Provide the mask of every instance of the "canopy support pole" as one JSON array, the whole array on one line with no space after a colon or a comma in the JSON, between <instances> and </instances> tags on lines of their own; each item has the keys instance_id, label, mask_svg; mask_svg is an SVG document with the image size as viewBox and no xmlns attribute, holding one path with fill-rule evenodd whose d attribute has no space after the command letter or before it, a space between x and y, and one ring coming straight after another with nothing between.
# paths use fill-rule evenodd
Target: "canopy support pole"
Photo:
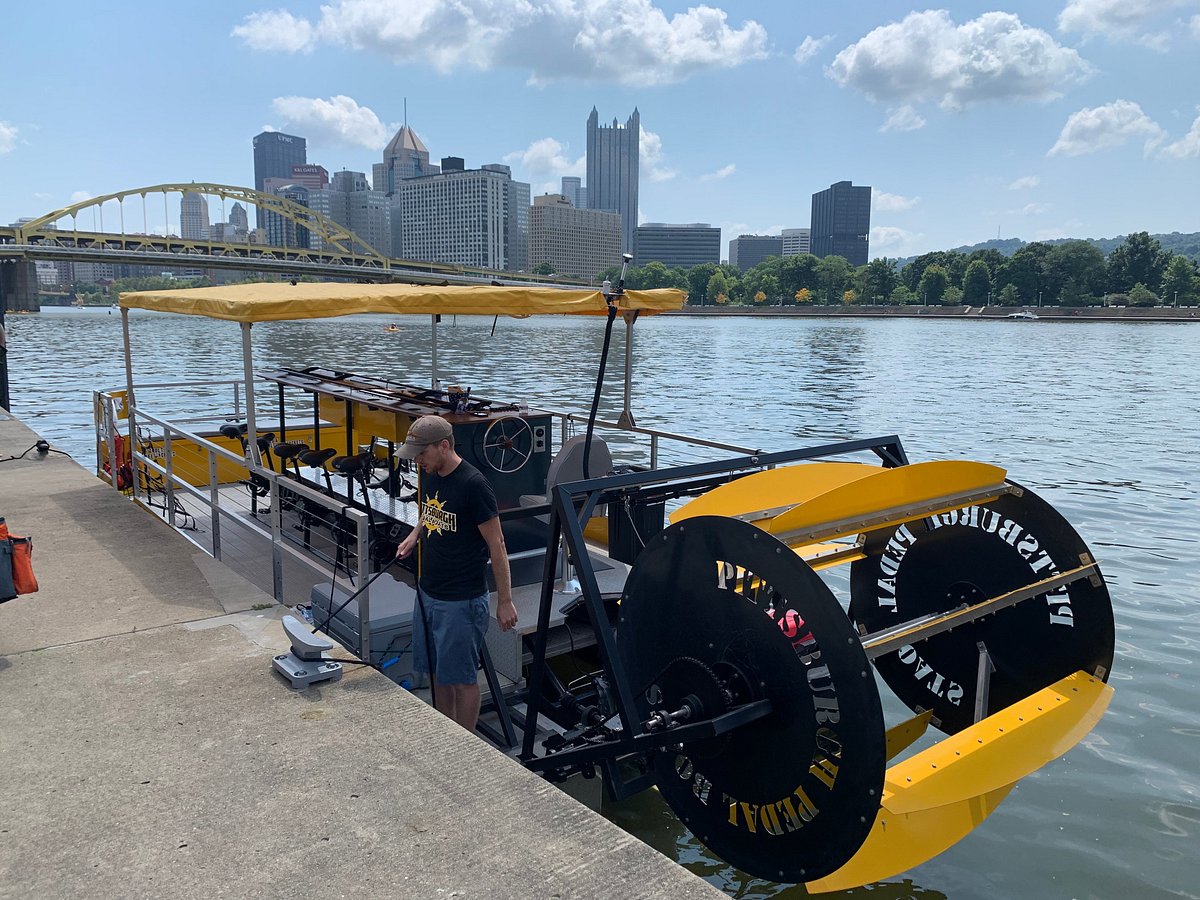
<instances>
[{"instance_id":1,"label":"canopy support pole","mask_svg":"<svg viewBox=\"0 0 1200 900\"><path fill-rule=\"evenodd\" d=\"M633 328L634 323L637 319L639 310L624 313L626 329L624 381L624 392L623 409L618 419L618 425L625 428L635 428L636 424L631 409L632 364Z\"/></svg>"},{"instance_id":2,"label":"canopy support pole","mask_svg":"<svg viewBox=\"0 0 1200 900\"><path fill-rule=\"evenodd\" d=\"M127 448L131 478L131 494L135 501L138 499L138 463L133 454L138 446L136 439L137 429L136 422L130 329L128 308L121 307L126 383L125 403L128 429ZM110 454L110 473L113 486L118 487L118 461ZM119 402L114 411L119 414ZM114 427L116 422L116 416L114 416Z\"/></svg>"},{"instance_id":3,"label":"canopy support pole","mask_svg":"<svg viewBox=\"0 0 1200 900\"><path fill-rule=\"evenodd\" d=\"M431 388L437 391L439 384L437 362L437 328L439 316L436 313L431 316L431 332L432 336L431 343L432 352L431 359Z\"/></svg>"},{"instance_id":4,"label":"canopy support pole","mask_svg":"<svg viewBox=\"0 0 1200 900\"><path fill-rule=\"evenodd\" d=\"M242 322L241 325L247 420L247 454L253 468L261 468L261 460L257 438L255 399L251 342L251 322Z\"/></svg>"}]
</instances>

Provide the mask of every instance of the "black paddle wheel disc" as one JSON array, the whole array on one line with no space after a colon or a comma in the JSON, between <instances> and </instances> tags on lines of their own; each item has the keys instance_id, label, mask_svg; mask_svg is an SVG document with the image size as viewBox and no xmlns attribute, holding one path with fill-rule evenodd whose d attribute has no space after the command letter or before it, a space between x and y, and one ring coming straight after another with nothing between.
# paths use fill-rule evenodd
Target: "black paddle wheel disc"
<instances>
[{"instance_id":1,"label":"black paddle wheel disc","mask_svg":"<svg viewBox=\"0 0 1200 900\"><path fill-rule=\"evenodd\" d=\"M676 524L653 538L634 563L621 604L617 635L619 657L636 694L640 721L684 703L699 712L692 720L709 719L765 697L772 712L726 735L655 751L650 760L661 795L692 832L717 855L750 874L775 881L802 882L832 873L853 856L869 833L878 811L886 759L882 710L870 665L844 611L820 578L783 543L752 525L722 517L698 517Z\"/></svg>"},{"instance_id":2,"label":"black paddle wheel disc","mask_svg":"<svg viewBox=\"0 0 1200 900\"><path fill-rule=\"evenodd\" d=\"M1081 538L1057 511L1025 488L994 501L872 534L866 543L867 558L852 564L850 617L873 633L925 615L940 613L1010 592L1094 560ZM990 678L987 713L997 711L1080 669L1107 680L1114 652L1114 621L1108 589L1099 573L873 660L888 686L913 710L932 710L942 731L953 734L974 722L981 644L985 647L995 668Z\"/></svg>"}]
</instances>

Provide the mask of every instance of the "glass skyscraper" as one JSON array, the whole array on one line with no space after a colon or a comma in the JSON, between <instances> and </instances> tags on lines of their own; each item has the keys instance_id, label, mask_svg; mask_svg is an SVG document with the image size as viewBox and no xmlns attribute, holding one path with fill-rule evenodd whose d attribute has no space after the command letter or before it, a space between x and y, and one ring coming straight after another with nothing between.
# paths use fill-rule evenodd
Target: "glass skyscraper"
<instances>
[{"instance_id":1,"label":"glass skyscraper","mask_svg":"<svg viewBox=\"0 0 1200 900\"><path fill-rule=\"evenodd\" d=\"M868 261L871 200L871 186L853 186L849 180L833 184L830 188L812 195L811 220L811 253L818 257L841 256L854 266L865 265Z\"/></svg>"},{"instance_id":2,"label":"glass skyscraper","mask_svg":"<svg viewBox=\"0 0 1200 900\"><path fill-rule=\"evenodd\" d=\"M263 192L266 178L278 178L291 179L293 165L306 165L306 138L275 132L263 132L253 138L255 190ZM259 220L258 227L264 227L265 223Z\"/></svg>"},{"instance_id":3,"label":"glass skyscraper","mask_svg":"<svg viewBox=\"0 0 1200 900\"><path fill-rule=\"evenodd\" d=\"M640 114L636 108L623 127L614 119L611 127L599 125L598 112L594 107L587 121L587 204L589 208L618 213L622 219L622 251L633 253L635 247L638 210L640 128Z\"/></svg>"}]
</instances>

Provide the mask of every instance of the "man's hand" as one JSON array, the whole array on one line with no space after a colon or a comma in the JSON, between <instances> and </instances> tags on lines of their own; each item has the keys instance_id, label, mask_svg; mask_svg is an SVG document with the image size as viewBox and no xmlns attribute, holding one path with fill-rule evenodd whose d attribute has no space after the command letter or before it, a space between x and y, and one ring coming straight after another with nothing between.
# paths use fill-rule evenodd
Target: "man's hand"
<instances>
[{"instance_id":1,"label":"man's hand","mask_svg":"<svg viewBox=\"0 0 1200 900\"><path fill-rule=\"evenodd\" d=\"M498 598L496 612L496 617L502 631L509 631L517 624L518 618L517 612L511 596L507 598Z\"/></svg>"},{"instance_id":2,"label":"man's hand","mask_svg":"<svg viewBox=\"0 0 1200 900\"><path fill-rule=\"evenodd\" d=\"M412 553L418 538L418 528L414 528L410 532L398 545L395 556L396 559L404 559Z\"/></svg>"}]
</instances>

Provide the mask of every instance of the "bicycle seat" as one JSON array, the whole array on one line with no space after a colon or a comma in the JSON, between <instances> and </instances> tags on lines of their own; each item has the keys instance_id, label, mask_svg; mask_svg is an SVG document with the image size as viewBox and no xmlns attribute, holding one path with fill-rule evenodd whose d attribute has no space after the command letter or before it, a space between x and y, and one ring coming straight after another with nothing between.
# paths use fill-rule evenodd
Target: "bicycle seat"
<instances>
[{"instance_id":1,"label":"bicycle seat","mask_svg":"<svg viewBox=\"0 0 1200 900\"><path fill-rule=\"evenodd\" d=\"M238 425L230 424L220 427L220 433L227 438L234 439L240 439L242 436L242 430Z\"/></svg>"},{"instance_id":2,"label":"bicycle seat","mask_svg":"<svg viewBox=\"0 0 1200 900\"><path fill-rule=\"evenodd\" d=\"M261 453L264 452L271 448L271 442L275 439L275 435L272 431L258 436L256 442Z\"/></svg>"},{"instance_id":3,"label":"bicycle seat","mask_svg":"<svg viewBox=\"0 0 1200 900\"><path fill-rule=\"evenodd\" d=\"M334 448L327 448L319 450L304 450L297 455L301 462L308 466L316 468L324 468L326 463L338 453Z\"/></svg>"},{"instance_id":4,"label":"bicycle seat","mask_svg":"<svg viewBox=\"0 0 1200 900\"><path fill-rule=\"evenodd\" d=\"M272 449L277 457L284 460L298 457L302 453L309 450L308 445L302 442L281 442L275 444Z\"/></svg>"}]
</instances>

